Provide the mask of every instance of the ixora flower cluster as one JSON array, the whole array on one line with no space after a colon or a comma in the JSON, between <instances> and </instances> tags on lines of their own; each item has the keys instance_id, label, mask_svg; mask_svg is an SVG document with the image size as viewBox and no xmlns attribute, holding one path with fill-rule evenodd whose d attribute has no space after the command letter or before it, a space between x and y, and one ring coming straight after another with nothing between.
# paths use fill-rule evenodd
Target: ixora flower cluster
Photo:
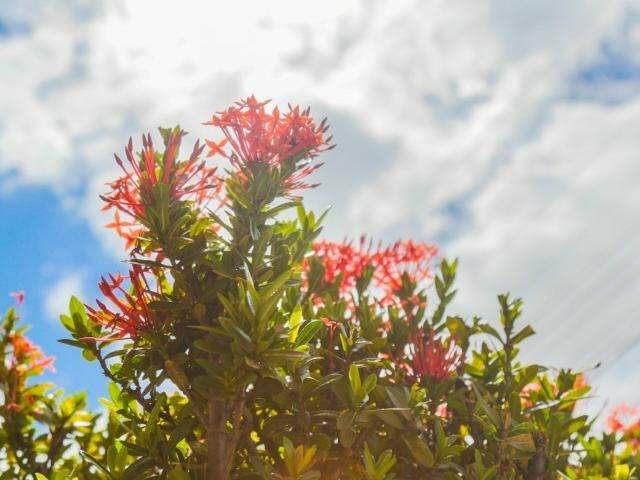
<instances>
[{"instance_id":1,"label":"ixora flower cluster","mask_svg":"<svg viewBox=\"0 0 640 480\"><path fill-rule=\"evenodd\" d=\"M326 121L316 123L309 110L290 105L285 112L251 96L214 115L205 124L213 128L212 137L181 154L185 133L180 127L159 130L162 144L147 133L138 151L130 139L122 159L116 155L122 174L102 197L114 220L108 225L123 237L128 255L128 274L107 274L99 281L100 298L85 305L73 297L69 314L60 317L71 336L62 342L81 350L85 359L94 362L109 382L108 427L103 430L86 429L83 437L72 427L52 438L88 438L77 450L39 466L37 479L123 479L212 480L239 479L322 480L462 479L633 478L638 452L628 434L613 433L599 440L590 433L591 420L577 413L576 404L589 390L581 373L519 363L519 345L535 332L518 324L522 302L500 294L496 321L447 314L453 298L457 261L442 260L433 244L408 240L384 244L363 237L356 241L335 242L319 239L323 217L305 209L301 193L314 186L310 177L320 166L319 155L333 148ZM14 440L5 456L14 478L37 478L24 461L30 451L45 452L45 445L33 450L27 440ZM31 368L40 370L49 364L38 350L28 348ZM5 406L5 423L34 410Z\"/></svg>"},{"instance_id":2,"label":"ixora flower cluster","mask_svg":"<svg viewBox=\"0 0 640 480\"><path fill-rule=\"evenodd\" d=\"M88 455L99 455L113 444L113 439L108 440L109 435L97 427L99 416L85 411L86 401L84 394L76 394L64 397L61 390L54 390L52 384L37 381L46 371L55 372L53 365L54 359L48 356L25 335L26 327L19 325L19 318L15 308L10 308L0 322L0 431L0 478L24 480L61 478L73 471L77 478L87 479L92 477L92 467L79 459L78 452L83 450ZM24 292L11 293L20 308L25 298ZM118 426L108 419L107 424L117 432Z\"/></svg>"}]
</instances>

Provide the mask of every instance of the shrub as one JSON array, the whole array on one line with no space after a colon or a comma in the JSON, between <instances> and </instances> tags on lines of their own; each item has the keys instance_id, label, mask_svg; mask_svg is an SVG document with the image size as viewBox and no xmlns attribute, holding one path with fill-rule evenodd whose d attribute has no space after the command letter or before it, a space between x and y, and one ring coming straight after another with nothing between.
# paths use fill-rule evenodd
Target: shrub
<instances>
[{"instance_id":1,"label":"shrub","mask_svg":"<svg viewBox=\"0 0 640 480\"><path fill-rule=\"evenodd\" d=\"M284 113L250 96L209 120L218 137L195 145L184 158L180 151L185 133L178 127L160 130L163 148L157 149L151 135L144 135L139 153L129 139L123 159L115 157L123 172L103 197L105 208L114 212L112 227L125 239L130 267L128 275L111 274L100 279L102 298L86 306L74 298L62 322L72 336L62 341L80 349L85 359L96 362L110 382L107 431L95 432L95 417L88 414L91 441L83 443L73 423L68 433L85 455L54 456L50 468L17 466L10 472L19 479L66 469L71 478L126 479L369 479L462 479L631 478L638 459L632 437L609 434L600 440L589 434L593 421L576 412L576 403L590 391L581 373L519 363L519 345L535 332L519 323L523 302L500 294L497 323L448 314L458 262L440 258L434 245L406 240L386 245L364 238L340 243L318 240L323 217L305 209L300 193L316 185L308 183L322 152L332 147L325 120L317 125L308 111L292 106ZM35 438L33 428L27 443L51 454L54 434ZM14 425L16 411L4 403L4 423ZM3 437L7 459L22 449ZM24 425L44 420L30 407L19 414L33 416ZM40 394L42 405L55 401Z\"/></svg>"}]
</instances>

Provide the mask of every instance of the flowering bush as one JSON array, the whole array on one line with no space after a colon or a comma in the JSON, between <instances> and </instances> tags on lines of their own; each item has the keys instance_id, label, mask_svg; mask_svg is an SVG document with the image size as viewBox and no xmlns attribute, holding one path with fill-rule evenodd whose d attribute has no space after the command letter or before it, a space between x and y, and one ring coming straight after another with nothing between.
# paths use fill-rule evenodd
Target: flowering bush
<instances>
[{"instance_id":1,"label":"flowering bush","mask_svg":"<svg viewBox=\"0 0 640 480\"><path fill-rule=\"evenodd\" d=\"M216 137L202 145L197 141L185 159L180 151L185 133L178 127L160 130L163 148L157 149L150 134L144 136L139 153L130 139L125 149L126 162L115 156L123 174L102 198L115 217L110 225L124 238L130 265L128 274L107 274L98 284L103 297L85 306L74 298L62 322L72 337L62 341L80 349L86 360L97 362L110 384L109 431L90 434L100 442L81 446L83 463L68 477L108 479L289 479L461 479L632 478L637 459L631 434L606 436L600 441L589 434L592 421L576 412L576 404L589 390L581 373L519 363L519 345L535 332L528 326L519 326L522 302L500 294L498 322L467 319L446 313L453 298L457 262L440 258L434 245L406 240L387 245L366 239L340 243L318 240L323 217L305 209L300 193L314 186L308 179L319 166L318 155L332 147L325 120L317 125L306 108L290 107L285 113L251 97L210 118ZM7 394L6 416L34 410L25 393L16 402ZM49 365L34 349L25 364L37 370ZM620 446L629 445L624 456L618 456ZM33 470L48 475L56 469Z\"/></svg>"},{"instance_id":2,"label":"flowering bush","mask_svg":"<svg viewBox=\"0 0 640 480\"><path fill-rule=\"evenodd\" d=\"M47 356L25 336L25 327L19 327L15 309L10 309L3 318L0 327L0 390L2 394L0 405L1 426L0 439L0 479L20 479L49 478L53 480L65 479L72 471L77 479L86 480L95 478L92 473L92 463L85 459L95 457L104 459L107 451L114 449L113 440L123 434L114 418L108 416L106 424L98 425L99 415L86 411L86 395L82 393L64 396L62 390L54 390L51 384L34 382L46 369L53 370L53 358ZM23 301L24 294L14 295L20 305ZM79 455L80 450L86 458Z\"/></svg>"}]
</instances>

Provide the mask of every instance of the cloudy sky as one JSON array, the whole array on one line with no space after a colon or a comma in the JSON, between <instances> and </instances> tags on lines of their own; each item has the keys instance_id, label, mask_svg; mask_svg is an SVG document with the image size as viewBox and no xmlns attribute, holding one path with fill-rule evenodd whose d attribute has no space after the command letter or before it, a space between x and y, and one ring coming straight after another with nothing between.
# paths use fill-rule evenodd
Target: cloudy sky
<instances>
[{"instance_id":1,"label":"cloudy sky","mask_svg":"<svg viewBox=\"0 0 640 480\"><path fill-rule=\"evenodd\" d=\"M115 172L112 158L130 136L178 122L195 137L208 135L201 122L236 99L252 93L279 103L309 104L318 116L329 115L338 148L326 156L327 163L318 176L324 185L307 196L314 209L333 205L325 235L337 239L366 232L387 240L408 236L438 243L445 255L461 257L458 312L496 318L495 293L509 291L525 299L525 317L540 333L524 351L527 359L555 365L588 368L601 361L604 365L590 374L600 402L639 401L640 313L640 6L626 1L378 1L270 2L58 1L5 0L0 3L0 290L0 307L11 305L10 290L27 290L23 315L34 327L30 334L58 359L56 381L68 389L87 388L95 399L104 390L97 370L54 340L65 334L56 321L71 293L92 300L100 273L123 269L121 243L104 230L97 195Z\"/></svg>"}]
</instances>

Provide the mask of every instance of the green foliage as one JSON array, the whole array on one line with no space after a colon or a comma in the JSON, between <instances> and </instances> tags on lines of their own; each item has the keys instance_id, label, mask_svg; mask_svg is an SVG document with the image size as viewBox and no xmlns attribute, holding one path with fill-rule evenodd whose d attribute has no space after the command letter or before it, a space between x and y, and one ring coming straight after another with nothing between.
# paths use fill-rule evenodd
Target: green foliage
<instances>
[{"instance_id":1,"label":"green foliage","mask_svg":"<svg viewBox=\"0 0 640 480\"><path fill-rule=\"evenodd\" d=\"M105 449L112 445L113 439L123 434L114 416L109 415L100 423L98 415L86 411L86 394L80 393L65 396L61 390L55 390L52 385L34 381L42 374L45 367L50 367L52 359L45 357L43 353L24 336L25 328L18 326L18 318L14 309L10 309L3 318L0 328L0 390L2 394L0 405L0 415L2 426L0 433L0 479L15 480L84 480L109 478L92 467L90 458L103 456Z\"/></svg>"},{"instance_id":2,"label":"green foliage","mask_svg":"<svg viewBox=\"0 0 640 480\"><path fill-rule=\"evenodd\" d=\"M167 154L153 153L154 169L170 183L141 184L147 197L136 217L141 228L128 260L152 279L141 292L133 281L128 291L114 279L100 286L119 311L88 308L74 297L69 314L60 317L71 337L61 341L80 350L85 360L97 362L110 383L109 398L102 401L108 412L107 428L96 429L96 417L83 411L83 397L73 396L63 400L39 392L41 411L18 423L4 407L3 455L12 465L3 478L78 478L198 480L247 479L327 480L474 479L636 479L637 452L633 444L605 434L600 440L591 434L592 421L576 412L576 403L590 391L579 372L522 364L517 357L522 343L535 332L520 323L522 302L507 295L498 296L499 315L494 322L449 315L458 263L442 260L430 286L415 274L416 265L399 270L388 291L379 276L403 262L386 250L370 255L355 269L330 269L327 256L312 250L324 219L305 209L301 199L291 196L292 176L301 173L309 160L303 152L279 163L241 160L237 155L223 180L227 199L220 209L211 209L173 194ZM53 449L59 430L79 446L82 456L64 454ZM44 452L50 459L43 463L18 455L19 451ZM41 421L51 432L43 437L30 425ZM179 129L161 131L168 149L172 133L181 134Z\"/></svg>"}]
</instances>

